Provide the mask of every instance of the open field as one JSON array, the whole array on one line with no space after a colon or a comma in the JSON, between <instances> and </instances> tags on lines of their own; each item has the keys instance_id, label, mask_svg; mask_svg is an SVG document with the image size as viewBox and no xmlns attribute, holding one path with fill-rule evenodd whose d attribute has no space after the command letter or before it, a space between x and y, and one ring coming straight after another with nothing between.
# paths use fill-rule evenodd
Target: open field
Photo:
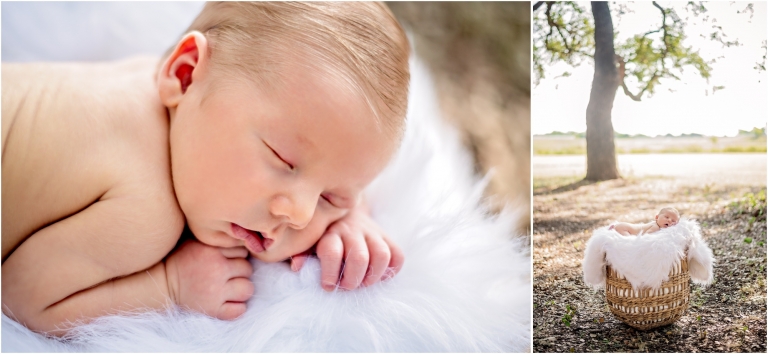
<instances>
[{"instance_id":1,"label":"open field","mask_svg":"<svg viewBox=\"0 0 768 354\"><path fill-rule=\"evenodd\" d=\"M617 154L668 153L717 153L721 152L734 153L743 153L766 152L766 135L756 137L752 135L741 135L734 137L666 137L644 138L615 138ZM584 138L571 135L534 135L533 140L533 147L534 155L586 155L586 142Z\"/></svg>"},{"instance_id":2,"label":"open field","mask_svg":"<svg viewBox=\"0 0 768 354\"><path fill-rule=\"evenodd\" d=\"M624 177L637 177L660 176L678 177L690 180L696 180L702 184L717 182L723 182L731 184L764 185L766 180L767 154L742 153L722 154L701 153L703 154L636 154L618 155L618 166L620 174ZM542 178L564 178L573 181L583 178L586 174L586 157L578 155L548 155L540 156L534 155L532 162L532 170L534 178L534 193L540 186Z\"/></svg>"}]
</instances>

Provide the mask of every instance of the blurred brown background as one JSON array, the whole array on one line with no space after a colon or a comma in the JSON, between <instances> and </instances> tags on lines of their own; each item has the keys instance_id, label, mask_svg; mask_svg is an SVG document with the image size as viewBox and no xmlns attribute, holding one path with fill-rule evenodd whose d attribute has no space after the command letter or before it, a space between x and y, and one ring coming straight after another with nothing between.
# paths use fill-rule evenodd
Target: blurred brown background
<instances>
[{"instance_id":1,"label":"blurred brown background","mask_svg":"<svg viewBox=\"0 0 768 354\"><path fill-rule=\"evenodd\" d=\"M477 173L485 174L491 169L496 170L486 192L495 211L499 211L506 202L525 212L520 217L518 231L530 234L530 3L526 2L390 2L387 3L403 26L412 36L416 53L430 67L443 116L461 131L463 141L473 154Z\"/></svg>"}]
</instances>

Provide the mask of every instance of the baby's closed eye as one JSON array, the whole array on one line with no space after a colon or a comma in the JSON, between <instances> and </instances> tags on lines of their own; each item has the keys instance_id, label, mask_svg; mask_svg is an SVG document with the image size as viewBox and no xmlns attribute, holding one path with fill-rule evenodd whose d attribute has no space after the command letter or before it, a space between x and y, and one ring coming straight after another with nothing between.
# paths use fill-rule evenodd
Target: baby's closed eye
<instances>
[{"instance_id":1,"label":"baby's closed eye","mask_svg":"<svg viewBox=\"0 0 768 354\"><path fill-rule=\"evenodd\" d=\"M271 151L275 157L276 157L283 163L292 171L295 170L295 169L294 165L287 161L276 151L268 144L265 141L264 143Z\"/></svg>"},{"instance_id":2,"label":"baby's closed eye","mask_svg":"<svg viewBox=\"0 0 768 354\"><path fill-rule=\"evenodd\" d=\"M354 200L349 198L345 198L331 193L326 193L321 195L322 199L326 201L332 206L336 208L343 209L349 209L353 208L356 204Z\"/></svg>"}]
</instances>

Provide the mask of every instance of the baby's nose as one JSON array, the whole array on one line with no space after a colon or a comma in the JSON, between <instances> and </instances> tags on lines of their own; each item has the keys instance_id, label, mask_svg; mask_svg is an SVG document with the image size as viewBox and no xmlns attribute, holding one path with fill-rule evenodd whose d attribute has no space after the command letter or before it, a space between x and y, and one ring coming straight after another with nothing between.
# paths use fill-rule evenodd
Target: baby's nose
<instances>
[{"instance_id":1,"label":"baby's nose","mask_svg":"<svg viewBox=\"0 0 768 354\"><path fill-rule=\"evenodd\" d=\"M303 198L298 195L294 195L292 198L282 197L276 199L271 206L271 213L278 217L285 217L292 228L301 229L306 227L313 217L315 209L316 202L312 202L311 198Z\"/></svg>"}]
</instances>

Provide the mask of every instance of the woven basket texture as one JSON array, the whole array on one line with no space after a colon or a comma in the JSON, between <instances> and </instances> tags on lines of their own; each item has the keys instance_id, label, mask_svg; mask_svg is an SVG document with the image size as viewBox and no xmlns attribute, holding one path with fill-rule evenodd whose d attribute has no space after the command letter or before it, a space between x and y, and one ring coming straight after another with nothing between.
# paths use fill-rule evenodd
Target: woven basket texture
<instances>
[{"instance_id":1,"label":"woven basket texture","mask_svg":"<svg viewBox=\"0 0 768 354\"><path fill-rule=\"evenodd\" d=\"M607 272L605 292L606 300L611 312L624 323L639 330L646 330L673 323L680 318L688 307L690 291L688 265L686 259L682 258L678 264L674 266L670 272L668 281L663 282L660 288L655 290L648 288L634 290L630 283L609 266L607 266Z\"/></svg>"}]
</instances>

